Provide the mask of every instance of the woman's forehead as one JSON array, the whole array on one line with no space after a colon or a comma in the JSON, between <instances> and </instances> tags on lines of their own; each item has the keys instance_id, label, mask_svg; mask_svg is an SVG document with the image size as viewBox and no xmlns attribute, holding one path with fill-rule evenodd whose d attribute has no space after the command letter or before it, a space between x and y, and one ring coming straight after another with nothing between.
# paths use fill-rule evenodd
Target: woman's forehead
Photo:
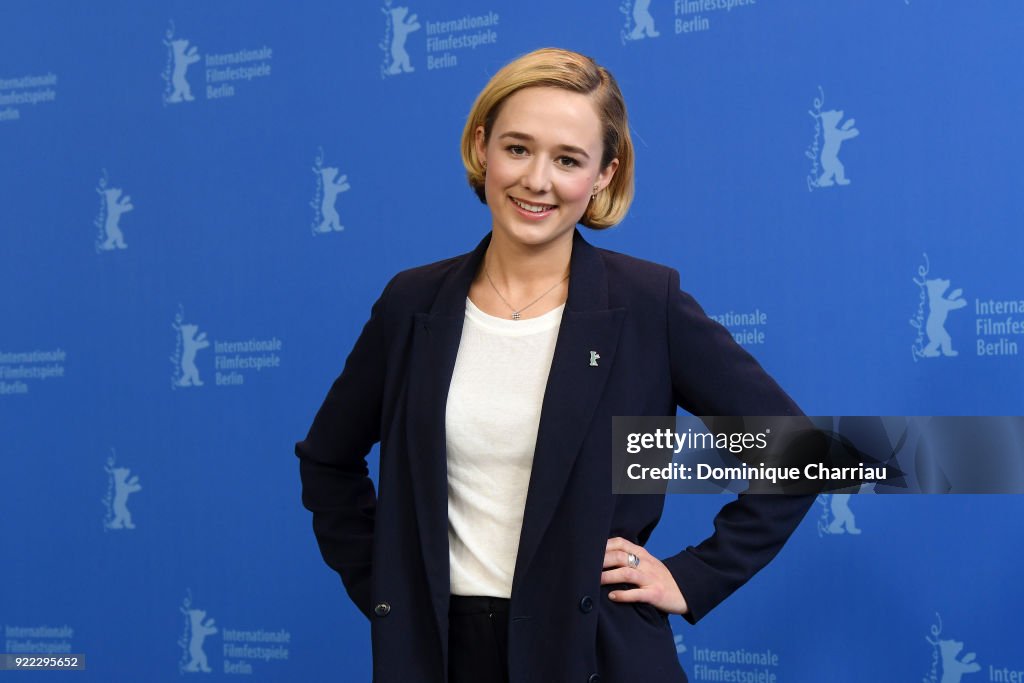
<instances>
[{"instance_id":1,"label":"woman's forehead","mask_svg":"<svg viewBox=\"0 0 1024 683\"><path fill-rule=\"evenodd\" d=\"M522 89L508 97L503 104L495 122L495 133L501 134L507 131L514 131L538 140L569 136L577 139L577 144L591 138L599 142L601 135L601 123L591 97L583 94L559 88L539 86Z\"/></svg>"}]
</instances>

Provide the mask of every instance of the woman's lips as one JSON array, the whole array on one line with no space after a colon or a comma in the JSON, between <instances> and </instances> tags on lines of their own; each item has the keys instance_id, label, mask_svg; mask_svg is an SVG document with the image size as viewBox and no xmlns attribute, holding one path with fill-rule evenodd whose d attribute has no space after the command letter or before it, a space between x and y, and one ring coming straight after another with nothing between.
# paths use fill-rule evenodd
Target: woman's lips
<instances>
[{"instance_id":1,"label":"woman's lips","mask_svg":"<svg viewBox=\"0 0 1024 683\"><path fill-rule=\"evenodd\" d=\"M551 214L557 207L555 206L543 204L536 204L517 199L510 196L510 201L513 205L518 213L526 218L535 219L541 219ZM532 211L519 204L533 206L548 206L542 211Z\"/></svg>"}]
</instances>

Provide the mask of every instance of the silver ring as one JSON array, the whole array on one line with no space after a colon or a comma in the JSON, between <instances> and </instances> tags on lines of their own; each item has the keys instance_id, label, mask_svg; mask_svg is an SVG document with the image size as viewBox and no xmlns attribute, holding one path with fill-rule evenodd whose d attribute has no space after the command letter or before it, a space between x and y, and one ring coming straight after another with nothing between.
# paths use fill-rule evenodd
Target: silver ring
<instances>
[{"instance_id":1,"label":"silver ring","mask_svg":"<svg viewBox=\"0 0 1024 683\"><path fill-rule=\"evenodd\" d=\"M630 568L638 568L640 561L639 557L632 553L627 553L627 563Z\"/></svg>"}]
</instances>

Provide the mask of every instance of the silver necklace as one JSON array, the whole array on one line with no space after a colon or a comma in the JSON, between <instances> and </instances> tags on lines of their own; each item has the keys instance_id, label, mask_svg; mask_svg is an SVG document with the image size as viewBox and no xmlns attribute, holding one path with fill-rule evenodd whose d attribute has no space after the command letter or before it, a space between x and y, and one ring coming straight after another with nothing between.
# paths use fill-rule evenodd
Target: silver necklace
<instances>
[{"instance_id":1,"label":"silver necklace","mask_svg":"<svg viewBox=\"0 0 1024 683\"><path fill-rule=\"evenodd\" d=\"M486 265L484 265L484 271L486 278L495 292L498 296L512 312L511 317L514 320L521 320L520 314L540 300L563 282L568 279L569 275L568 273L560 280L547 290L531 302L518 310L510 304L500 292L491 278L487 269Z\"/></svg>"}]
</instances>

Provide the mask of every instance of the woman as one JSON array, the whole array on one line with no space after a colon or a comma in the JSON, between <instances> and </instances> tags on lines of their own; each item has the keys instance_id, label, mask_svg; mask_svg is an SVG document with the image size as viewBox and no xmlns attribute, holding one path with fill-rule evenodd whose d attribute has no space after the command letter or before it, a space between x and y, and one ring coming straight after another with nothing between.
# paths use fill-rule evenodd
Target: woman
<instances>
[{"instance_id":1,"label":"woman","mask_svg":"<svg viewBox=\"0 0 1024 683\"><path fill-rule=\"evenodd\" d=\"M695 415L793 415L799 409L749 355L680 288L676 270L589 246L574 226L608 227L623 219L632 197L633 155L623 98L612 76L585 55L544 48L518 58L496 73L476 100L464 130L462 151L470 185L492 211L491 232L468 254L400 273L387 285L304 441L297 443L303 494L323 556L341 576L350 597L371 621L375 682L513 681L517 682L684 681L666 614L677 612L693 624L776 555L811 503L809 497L741 496L716 515L714 536L661 561L642 547L662 514L663 496L614 496L611 492L611 425L613 415L675 415L677 404ZM368 476L365 456L378 439L381 443L379 499Z\"/></svg>"}]
</instances>

